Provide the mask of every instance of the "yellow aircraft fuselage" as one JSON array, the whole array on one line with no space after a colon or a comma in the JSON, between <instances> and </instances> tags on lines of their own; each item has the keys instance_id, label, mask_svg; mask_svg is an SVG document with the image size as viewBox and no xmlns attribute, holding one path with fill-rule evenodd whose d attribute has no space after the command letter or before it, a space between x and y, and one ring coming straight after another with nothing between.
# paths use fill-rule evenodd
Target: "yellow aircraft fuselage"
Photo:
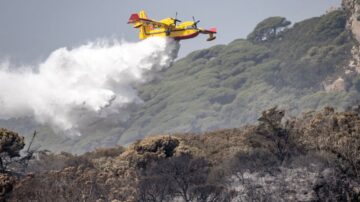
<instances>
[{"instance_id":1,"label":"yellow aircraft fuselage","mask_svg":"<svg viewBox=\"0 0 360 202\"><path fill-rule=\"evenodd\" d=\"M177 19L171 18L167 18L160 21L151 20L147 18L145 11L140 11L139 14L133 14L130 18L128 23L134 24L134 28L138 28L140 30L139 35L139 39L143 40L150 37L168 37L172 38L176 40L180 40L193 38L199 35L200 33L205 34L209 34L209 38L208 41L214 40L216 37L213 35L216 33L216 29L214 28L207 30L201 28L197 28L196 22L189 21L177 24Z\"/></svg>"},{"instance_id":2,"label":"yellow aircraft fuselage","mask_svg":"<svg viewBox=\"0 0 360 202\"><path fill-rule=\"evenodd\" d=\"M174 21L170 18L169 18L159 21L165 24L169 24L170 25L168 29L164 27L156 27L156 25L148 25L149 27L148 28L144 27L140 28L139 38L142 40L151 37L170 37L175 39L176 40L188 39L196 37L199 33L199 30L194 29L193 26L194 22L185 22L180 24L176 26L171 26L170 22L171 24Z\"/></svg>"}]
</instances>

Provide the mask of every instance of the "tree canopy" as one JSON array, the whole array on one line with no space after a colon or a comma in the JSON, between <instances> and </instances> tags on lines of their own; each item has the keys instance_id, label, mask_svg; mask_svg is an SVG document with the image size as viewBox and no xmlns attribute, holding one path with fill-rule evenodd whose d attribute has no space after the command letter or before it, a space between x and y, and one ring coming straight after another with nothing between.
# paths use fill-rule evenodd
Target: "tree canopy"
<instances>
[{"instance_id":1,"label":"tree canopy","mask_svg":"<svg viewBox=\"0 0 360 202\"><path fill-rule=\"evenodd\" d=\"M271 40L276 39L280 32L281 32L288 26L292 23L286 19L287 18L276 16L278 17L270 17L260 22L255 28L253 32L248 35L248 40L255 42L259 42Z\"/></svg>"}]
</instances>

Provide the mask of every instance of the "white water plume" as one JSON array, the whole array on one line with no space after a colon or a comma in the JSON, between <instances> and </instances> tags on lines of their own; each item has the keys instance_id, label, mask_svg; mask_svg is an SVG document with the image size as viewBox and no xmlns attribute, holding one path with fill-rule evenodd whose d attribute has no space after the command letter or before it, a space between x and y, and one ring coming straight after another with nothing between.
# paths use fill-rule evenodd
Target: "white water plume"
<instances>
[{"instance_id":1,"label":"white water plume","mask_svg":"<svg viewBox=\"0 0 360 202\"><path fill-rule=\"evenodd\" d=\"M167 68L174 58L172 54L177 51L175 42L160 38L151 38L140 42L134 43L102 41L81 46L73 49L61 48L56 50L42 63L37 66L12 68L6 63L0 64L0 119L23 117L34 117L36 121L42 124L49 124L55 129L63 131L76 131L89 121L99 117L105 117L109 114L116 114L120 116L124 107L131 103L137 103L142 102L133 87L134 85L147 82L154 78L154 74L162 69Z\"/></svg>"}]
</instances>

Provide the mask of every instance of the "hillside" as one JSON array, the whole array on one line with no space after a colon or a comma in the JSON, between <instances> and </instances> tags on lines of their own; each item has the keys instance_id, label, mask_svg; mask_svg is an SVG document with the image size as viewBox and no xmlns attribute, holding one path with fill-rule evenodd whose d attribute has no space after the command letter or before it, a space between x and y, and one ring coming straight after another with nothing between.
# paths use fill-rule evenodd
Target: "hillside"
<instances>
[{"instance_id":1,"label":"hillside","mask_svg":"<svg viewBox=\"0 0 360 202\"><path fill-rule=\"evenodd\" d=\"M129 127L125 130L118 143L126 143L146 135L167 132L171 133L189 131L195 132L234 127L254 122L261 110L277 105L288 110L292 116L304 111L320 109L327 104L342 109L359 98L358 92L352 83L351 79L344 81L343 85L334 88L330 88L330 83L341 77L345 79L345 67L350 56L351 49L354 44L350 33L346 28L346 14L342 11L335 11L326 15L310 19L296 24L292 27L284 30L274 38L262 41L256 41L241 39L236 40L227 45L220 45L205 50L197 51L180 60L169 69L163 73L163 80L157 83L139 87L140 94L145 103L141 110L135 113Z\"/></svg>"},{"instance_id":2,"label":"hillside","mask_svg":"<svg viewBox=\"0 0 360 202\"><path fill-rule=\"evenodd\" d=\"M36 129L39 133L36 143L43 149L50 149L54 151L67 151L82 153L103 146L123 145L152 134L174 133L181 132L202 132L218 129L232 128L255 122L262 110L276 106L288 110L288 116L295 116L308 111L320 109L327 105L343 110L359 101L360 80L358 74L360 69L356 59L358 43L353 29L349 29L350 20L356 12L353 5L347 5L344 0L344 10L338 10L291 25L286 19L279 17L271 17L259 23L247 39L238 39L226 45L219 45L203 50L196 51L177 61L169 68L162 72L162 78L152 83L137 87L139 94L144 103L139 107L135 107L126 122L116 121L110 125L102 125L101 120L89 127L81 137L71 137L64 135L55 135L51 128L46 126L38 126L27 119L0 121L0 126L9 128L25 135L30 134ZM271 31L275 26L276 32ZM24 123L28 123L25 128Z\"/></svg>"}]
</instances>

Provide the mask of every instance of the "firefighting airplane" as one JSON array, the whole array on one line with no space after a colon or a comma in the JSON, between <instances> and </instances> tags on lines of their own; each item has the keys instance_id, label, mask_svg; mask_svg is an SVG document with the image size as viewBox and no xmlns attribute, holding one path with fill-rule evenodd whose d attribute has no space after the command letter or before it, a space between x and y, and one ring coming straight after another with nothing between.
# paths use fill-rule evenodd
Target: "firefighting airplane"
<instances>
[{"instance_id":1,"label":"firefighting airplane","mask_svg":"<svg viewBox=\"0 0 360 202\"><path fill-rule=\"evenodd\" d=\"M151 37L157 36L158 37L168 37L172 38L176 40L181 40L188 39L196 37L200 34L209 34L207 41L211 41L216 38L215 34L217 33L217 28L212 28L208 30L196 27L200 21L195 21L195 18L193 16L193 21L190 21L181 23L181 21L177 19L177 13L175 18L167 18L160 21L151 20L147 18L145 11L141 11L138 13L132 14L127 24L134 24L134 28L140 29L139 38L141 40ZM177 25L178 21L181 24Z\"/></svg>"}]
</instances>

